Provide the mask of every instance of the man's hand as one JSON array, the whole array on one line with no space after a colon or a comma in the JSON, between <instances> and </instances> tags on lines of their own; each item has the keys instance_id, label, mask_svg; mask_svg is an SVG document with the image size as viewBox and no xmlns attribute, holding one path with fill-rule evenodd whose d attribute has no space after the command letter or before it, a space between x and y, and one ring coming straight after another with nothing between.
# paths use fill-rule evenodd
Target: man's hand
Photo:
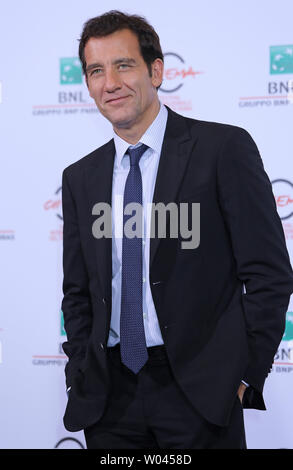
<instances>
[{"instance_id":1,"label":"man's hand","mask_svg":"<svg viewBox=\"0 0 293 470\"><path fill-rule=\"evenodd\" d=\"M244 393L246 388L247 388L245 384L243 383L241 383L238 389L238 392L237 393L241 403L242 403Z\"/></svg>"}]
</instances>

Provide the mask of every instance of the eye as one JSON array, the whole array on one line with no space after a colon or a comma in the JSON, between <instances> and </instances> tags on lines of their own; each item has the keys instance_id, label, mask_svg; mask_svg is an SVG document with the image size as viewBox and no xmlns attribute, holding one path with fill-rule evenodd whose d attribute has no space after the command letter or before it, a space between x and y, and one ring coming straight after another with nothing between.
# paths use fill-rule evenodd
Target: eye
<instances>
[{"instance_id":1,"label":"eye","mask_svg":"<svg viewBox=\"0 0 293 470\"><path fill-rule=\"evenodd\" d=\"M96 68L98 69L94 69L91 73L90 75L98 74L102 72L102 69L100 68Z\"/></svg>"},{"instance_id":2,"label":"eye","mask_svg":"<svg viewBox=\"0 0 293 470\"><path fill-rule=\"evenodd\" d=\"M129 67L129 64L119 64L118 68L121 69L121 68L124 69Z\"/></svg>"}]
</instances>

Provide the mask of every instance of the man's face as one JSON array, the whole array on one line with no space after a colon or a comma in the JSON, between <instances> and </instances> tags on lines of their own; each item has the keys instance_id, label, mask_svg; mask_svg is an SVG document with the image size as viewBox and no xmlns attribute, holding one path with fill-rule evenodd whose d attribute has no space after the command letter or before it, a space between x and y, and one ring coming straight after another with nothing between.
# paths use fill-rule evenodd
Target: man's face
<instances>
[{"instance_id":1,"label":"man's face","mask_svg":"<svg viewBox=\"0 0 293 470\"><path fill-rule=\"evenodd\" d=\"M114 128L130 128L135 124L143 122L157 97L156 87L161 84L163 72L163 62L157 58L152 65L152 76L150 76L147 66L141 55L138 39L134 33L126 28L104 37L98 38L90 38L85 47L86 73L87 83L90 94L100 111L112 124Z\"/></svg>"}]
</instances>

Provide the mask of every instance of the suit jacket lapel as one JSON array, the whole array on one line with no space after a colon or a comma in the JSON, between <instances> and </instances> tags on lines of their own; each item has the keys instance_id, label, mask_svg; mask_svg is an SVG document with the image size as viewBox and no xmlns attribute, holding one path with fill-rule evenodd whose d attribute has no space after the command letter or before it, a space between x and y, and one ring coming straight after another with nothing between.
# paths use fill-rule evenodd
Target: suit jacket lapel
<instances>
[{"instance_id":1,"label":"suit jacket lapel","mask_svg":"<svg viewBox=\"0 0 293 470\"><path fill-rule=\"evenodd\" d=\"M167 204L170 202L176 202L176 197L182 182L183 178L192 149L196 141L196 137L191 138L189 130L185 118L172 111L167 106L168 112L168 117L165 135L162 148L159 164L155 187L153 199L153 204L162 203ZM160 238L151 238L150 245L150 268L152 264L160 242Z\"/></svg>"},{"instance_id":2,"label":"suit jacket lapel","mask_svg":"<svg viewBox=\"0 0 293 470\"><path fill-rule=\"evenodd\" d=\"M176 201L176 197L182 181L192 149L197 139L194 135L191 137L185 118L168 109L168 119L160 158L153 199L154 204L161 202L165 204ZM111 205L113 172L115 152L114 140L112 139L108 143L96 150L92 157L92 161L86 172L86 182L88 193L90 209L98 202L105 202ZM103 295L110 300L111 296L112 266L112 238L102 238L100 239L94 239L95 250L97 259L97 266L99 281L102 288ZM151 238L150 245L150 268L159 246L160 238Z\"/></svg>"}]
</instances>

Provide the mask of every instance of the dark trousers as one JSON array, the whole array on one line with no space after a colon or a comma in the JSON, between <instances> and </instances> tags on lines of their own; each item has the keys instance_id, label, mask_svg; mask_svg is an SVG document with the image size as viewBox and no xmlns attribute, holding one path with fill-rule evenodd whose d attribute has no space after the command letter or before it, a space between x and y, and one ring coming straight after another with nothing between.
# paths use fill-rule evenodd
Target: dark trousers
<instances>
[{"instance_id":1,"label":"dark trousers","mask_svg":"<svg viewBox=\"0 0 293 470\"><path fill-rule=\"evenodd\" d=\"M208 449L245 449L246 445L242 406L238 397L236 397L229 425L225 427L220 427L208 422L196 412L176 382L170 368L164 346L156 346L148 348L149 360L137 375L133 374L128 368L121 363L119 345L108 349L110 373L112 388L104 413L98 422L84 430L86 442L88 449Z\"/></svg>"}]
</instances>

